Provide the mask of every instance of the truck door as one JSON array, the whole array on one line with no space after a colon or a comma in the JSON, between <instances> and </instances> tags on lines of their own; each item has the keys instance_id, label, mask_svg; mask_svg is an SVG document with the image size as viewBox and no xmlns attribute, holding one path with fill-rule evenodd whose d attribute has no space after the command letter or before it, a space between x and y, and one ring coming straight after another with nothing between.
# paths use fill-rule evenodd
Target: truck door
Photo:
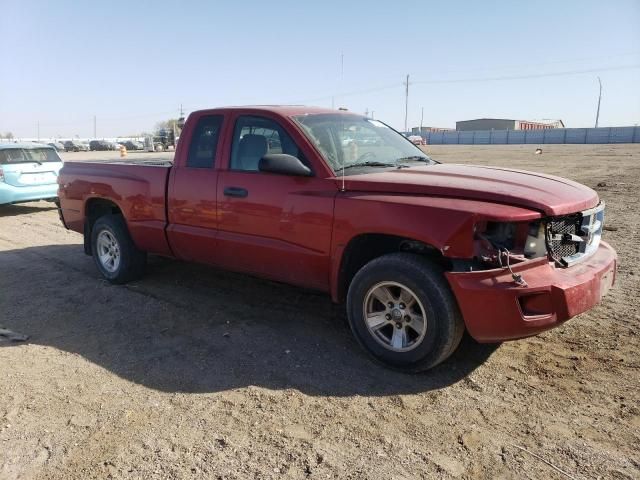
<instances>
[{"instance_id":1,"label":"truck door","mask_svg":"<svg viewBox=\"0 0 640 480\"><path fill-rule=\"evenodd\" d=\"M324 290L328 290L331 233L334 201L337 190L334 182L326 178L289 176L258 171L259 159L267 153L286 153L296 156L312 168L305 155L282 125L273 119L254 115L240 115L236 119L233 129L229 157L229 169L221 171L218 180L218 231L217 248L220 254L219 261L224 267L286 282Z\"/></svg>"},{"instance_id":2,"label":"truck door","mask_svg":"<svg viewBox=\"0 0 640 480\"><path fill-rule=\"evenodd\" d=\"M224 115L207 115L199 118L188 141L190 141L186 159L179 165L175 165L168 194L168 216L169 226L167 230L168 239L175 256L184 260L215 264L217 256L216 244L217 230L217 179L218 175L217 164L219 160L219 141Z\"/></svg>"}]
</instances>

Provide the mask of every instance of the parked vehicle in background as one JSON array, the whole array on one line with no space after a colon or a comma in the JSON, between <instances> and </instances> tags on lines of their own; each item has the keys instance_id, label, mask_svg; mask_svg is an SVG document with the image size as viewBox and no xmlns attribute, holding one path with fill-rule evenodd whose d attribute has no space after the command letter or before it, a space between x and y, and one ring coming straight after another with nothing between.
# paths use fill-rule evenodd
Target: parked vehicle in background
<instances>
[{"instance_id":1,"label":"parked vehicle in background","mask_svg":"<svg viewBox=\"0 0 640 480\"><path fill-rule=\"evenodd\" d=\"M175 147L176 139L172 130L168 129L160 129L157 134L153 136L153 143L155 151L167 151Z\"/></svg>"},{"instance_id":2,"label":"parked vehicle in background","mask_svg":"<svg viewBox=\"0 0 640 480\"><path fill-rule=\"evenodd\" d=\"M412 135L407 138L415 145L426 145L426 143L424 139L421 136L417 135Z\"/></svg>"},{"instance_id":3,"label":"parked vehicle in background","mask_svg":"<svg viewBox=\"0 0 640 480\"><path fill-rule=\"evenodd\" d=\"M110 283L124 283L143 275L147 253L204 263L330 293L335 302L345 302L350 327L358 342L376 359L406 371L423 371L443 361L457 348L465 329L479 342L497 342L531 336L554 327L599 303L615 281L617 253L601 239L605 207L594 190L569 180L542 174L484 166L438 164L396 131L381 122L353 113L314 108L265 106L224 108L195 112L189 115L173 162L66 163L59 177L61 218L66 227L83 234L85 253L92 255L99 271ZM359 137L373 139L359 145Z\"/></svg>"},{"instance_id":4,"label":"parked vehicle in background","mask_svg":"<svg viewBox=\"0 0 640 480\"><path fill-rule=\"evenodd\" d=\"M65 142L64 147L66 152L70 152L89 151L90 149L88 144L82 142L71 140Z\"/></svg>"},{"instance_id":5,"label":"parked vehicle in background","mask_svg":"<svg viewBox=\"0 0 640 480\"><path fill-rule=\"evenodd\" d=\"M121 141L120 143L128 149L126 150L144 150L144 145L140 142L132 140L127 140L129 141Z\"/></svg>"},{"instance_id":6,"label":"parked vehicle in background","mask_svg":"<svg viewBox=\"0 0 640 480\"><path fill-rule=\"evenodd\" d=\"M58 184L57 185L58 174L63 164L61 159L53 147L30 143L24 144L10 143L12 144L0 144L0 204L17 203L39 200L55 200L57 196Z\"/></svg>"},{"instance_id":7,"label":"parked vehicle in background","mask_svg":"<svg viewBox=\"0 0 640 480\"><path fill-rule=\"evenodd\" d=\"M53 147L56 151L64 151L65 149L65 147L63 143L61 142L51 142L46 145Z\"/></svg>"},{"instance_id":8,"label":"parked vehicle in background","mask_svg":"<svg viewBox=\"0 0 640 480\"><path fill-rule=\"evenodd\" d=\"M90 150L93 151L106 151L113 150L115 149L112 143L107 141L101 140L91 140L89 143Z\"/></svg>"}]
</instances>

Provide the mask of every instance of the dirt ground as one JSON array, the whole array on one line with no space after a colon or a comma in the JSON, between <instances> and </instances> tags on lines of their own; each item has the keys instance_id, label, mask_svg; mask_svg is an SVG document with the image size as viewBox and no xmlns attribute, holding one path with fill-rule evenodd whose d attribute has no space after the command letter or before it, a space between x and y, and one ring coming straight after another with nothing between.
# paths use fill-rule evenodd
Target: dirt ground
<instances>
[{"instance_id":1,"label":"dirt ground","mask_svg":"<svg viewBox=\"0 0 640 480\"><path fill-rule=\"evenodd\" d=\"M0 479L178 478L249 479L290 478L408 479L419 478L599 478L640 479L640 293L638 187L640 180L640 145L544 145L542 155L534 155L535 145L515 146L435 146L426 148L436 160L517 167L569 177L596 189L607 204L605 239L619 251L620 267L617 283L600 306L541 336L496 346L481 346L466 339L454 357L428 374L401 375L371 363L349 334L341 311L324 295L200 266L152 257L146 278L127 286L113 286L100 279L91 259L83 254L80 235L64 230L52 205L44 202L0 207L0 326L31 336L27 342L0 341ZM86 158L96 154L69 153L66 160Z\"/></svg>"}]
</instances>

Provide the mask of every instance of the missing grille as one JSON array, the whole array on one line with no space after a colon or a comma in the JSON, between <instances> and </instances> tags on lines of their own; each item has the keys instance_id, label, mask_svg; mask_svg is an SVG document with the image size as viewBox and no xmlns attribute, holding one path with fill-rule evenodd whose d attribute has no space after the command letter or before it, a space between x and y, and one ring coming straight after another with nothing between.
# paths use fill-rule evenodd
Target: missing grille
<instances>
[{"instance_id":1,"label":"missing grille","mask_svg":"<svg viewBox=\"0 0 640 480\"><path fill-rule=\"evenodd\" d=\"M561 217L555 217L549 220L547 224L547 240L549 253L553 260L564 265L563 259L575 255L579 252L579 244L572 240L572 236L581 236L580 228L582 221L582 214L575 214Z\"/></svg>"}]
</instances>

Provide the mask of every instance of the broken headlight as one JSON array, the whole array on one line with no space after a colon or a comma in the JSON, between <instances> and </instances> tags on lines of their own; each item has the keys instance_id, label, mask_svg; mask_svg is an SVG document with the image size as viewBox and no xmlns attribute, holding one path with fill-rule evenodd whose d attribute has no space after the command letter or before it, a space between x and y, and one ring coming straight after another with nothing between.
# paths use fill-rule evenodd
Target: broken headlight
<instances>
[{"instance_id":1,"label":"broken headlight","mask_svg":"<svg viewBox=\"0 0 640 480\"><path fill-rule=\"evenodd\" d=\"M523 250L523 253L526 258L538 258L547 255L546 242L546 234L544 224L541 222L531 222L528 227L528 231Z\"/></svg>"},{"instance_id":2,"label":"broken headlight","mask_svg":"<svg viewBox=\"0 0 640 480\"><path fill-rule=\"evenodd\" d=\"M508 251L510 255L527 259L543 257L547 254L545 231L545 227L543 222L538 220L533 222L487 222L476 226L476 233L477 237L480 241L480 251L484 254L491 253L492 250L497 251Z\"/></svg>"}]
</instances>

